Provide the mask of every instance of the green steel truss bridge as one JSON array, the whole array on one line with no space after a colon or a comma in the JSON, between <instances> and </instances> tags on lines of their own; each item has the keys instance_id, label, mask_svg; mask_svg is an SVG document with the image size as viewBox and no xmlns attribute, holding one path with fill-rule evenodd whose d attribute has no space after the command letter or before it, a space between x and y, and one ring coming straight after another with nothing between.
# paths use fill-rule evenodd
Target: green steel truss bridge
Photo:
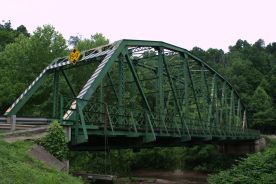
<instances>
[{"instance_id":1,"label":"green steel truss bridge","mask_svg":"<svg viewBox=\"0 0 276 184\"><path fill-rule=\"evenodd\" d=\"M239 95L226 79L200 59L184 49L167 43L156 41L130 40L121 40L108 45L82 52L80 60L74 65L66 57L56 59L48 66L41 73L11 106L6 112L7 116L15 115L46 80L49 75L53 75L53 117L60 120L61 124L66 127L72 149L89 150L103 149L107 142L111 148L134 148L160 146L178 146L200 142L221 142L250 141L260 138L259 132L247 128L245 105L241 101ZM79 73L83 72L81 68L91 66L90 76L78 94L76 92L67 74L73 69L78 68ZM64 96L61 92L61 77L65 82L72 96Z\"/></svg>"}]
</instances>

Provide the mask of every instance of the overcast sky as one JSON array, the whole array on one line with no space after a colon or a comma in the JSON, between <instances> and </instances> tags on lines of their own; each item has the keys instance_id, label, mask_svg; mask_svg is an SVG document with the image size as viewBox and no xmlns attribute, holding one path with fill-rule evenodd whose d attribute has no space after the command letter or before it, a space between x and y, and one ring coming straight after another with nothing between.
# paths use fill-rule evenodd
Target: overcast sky
<instances>
[{"instance_id":1,"label":"overcast sky","mask_svg":"<svg viewBox=\"0 0 276 184\"><path fill-rule=\"evenodd\" d=\"M263 38L266 44L272 42L276 42L276 0L168 0L137 0L133 1L129 0L0 0L0 20L11 20L12 24L14 28L22 24L26 26L29 32L33 32L37 26L41 26L44 24L51 24L67 39L72 35L81 35L84 37L88 37L96 32L102 33L113 42L117 40L126 38L131 39L136 39L159 40L167 42L189 49L195 46L198 46L204 49L212 48L221 48L227 51L229 45L233 45L239 38L247 40L253 44L258 38Z\"/></svg>"}]
</instances>

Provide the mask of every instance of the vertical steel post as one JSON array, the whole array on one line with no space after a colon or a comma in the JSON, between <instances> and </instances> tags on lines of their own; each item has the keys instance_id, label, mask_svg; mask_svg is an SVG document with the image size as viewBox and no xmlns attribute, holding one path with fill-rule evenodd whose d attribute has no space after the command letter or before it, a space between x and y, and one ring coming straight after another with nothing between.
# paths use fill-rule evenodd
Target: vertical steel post
<instances>
[{"instance_id":1,"label":"vertical steel post","mask_svg":"<svg viewBox=\"0 0 276 184\"><path fill-rule=\"evenodd\" d=\"M214 107L215 91L216 78L216 74L214 74L212 82L212 86L210 96L211 101L210 101L209 105L208 120L209 128L212 129L213 132L213 123L211 121L214 117L214 113L213 111Z\"/></svg>"},{"instance_id":2,"label":"vertical steel post","mask_svg":"<svg viewBox=\"0 0 276 184\"><path fill-rule=\"evenodd\" d=\"M123 98L124 99L125 86L125 82L124 65L124 58L122 57L120 57L118 63L118 72L119 76L118 95L119 114L118 123L122 125L123 123L123 115L124 111L123 106L124 106L124 102Z\"/></svg>"},{"instance_id":3,"label":"vertical steel post","mask_svg":"<svg viewBox=\"0 0 276 184\"><path fill-rule=\"evenodd\" d=\"M219 119L218 110L218 99L217 101L218 97L218 87L217 80L215 80L214 96L214 102L213 102L215 110L214 115L214 123L216 131L217 132L219 131L220 132L218 128Z\"/></svg>"},{"instance_id":4,"label":"vertical steel post","mask_svg":"<svg viewBox=\"0 0 276 184\"><path fill-rule=\"evenodd\" d=\"M184 74L184 115L186 118L186 122L185 120L186 124L188 130L190 127L190 121L189 116L190 118L189 111L189 90L190 92L189 87L190 83L188 70L187 59L188 58L184 58L183 62ZM184 129L183 130L184 132Z\"/></svg>"},{"instance_id":5,"label":"vertical steel post","mask_svg":"<svg viewBox=\"0 0 276 184\"><path fill-rule=\"evenodd\" d=\"M105 112L105 108L103 104L104 103L103 88L103 81L102 81L99 87L100 95L99 93L100 108L100 120L101 118L102 122L105 122L105 114L104 116Z\"/></svg>"},{"instance_id":6,"label":"vertical steel post","mask_svg":"<svg viewBox=\"0 0 276 184\"><path fill-rule=\"evenodd\" d=\"M226 93L230 90L225 90L227 89L225 85L225 87L224 104L224 116L225 116L224 118L225 124L224 124L226 129L225 129L228 136L229 132L229 122L228 124L229 119L229 115L228 111L230 110L228 110L230 106L229 104L229 100L227 98L231 97L230 96L230 95Z\"/></svg>"},{"instance_id":7,"label":"vertical steel post","mask_svg":"<svg viewBox=\"0 0 276 184\"><path fill-rule=\"evenodd\" d=\"M207 118L208 112L208 103L210 99L209 98L208 85L206 79L206 77L204 71L204 66L202 63L201 68L201 84L202 98L204 99L202 99L204 107L205 112L201 113L205 115L202 115L204 119Z\"/></svg>"},{"instance_id":8,"label":"vertical steel post","mask_svg":"<svg viewBox=\"0 0 276 184\"><path fill-rule=\"evenodd\" d=\"M238 100L237 115L235 116L238 116L234 119L236 119L236 126L239 127L240 127L241 121L241 108L240 97Z\"/></svg>"},{"instance_id":9,"label":"vertical steel post","mask_svg":"<svg viewBox=\"0 0 276 184\"><path fill-rule=\"evenodd\" d=\"M247 128L247 121L246 110L244 108L243 119L243 129Z\"/></svg>"},{"instance_id":10,"label":"vertical steel post","mask_svg":"<svg viewBox=\"0 0 276 184\"><path fill-rule=\"evenodd\" d=\"M164 119L164 97L163 78L164 67L162 59L163 59L163 53L161 49L159 47L158 49L158 53L157 70L158 79L157 82L157 87L158 93L157 98L157 102L158 114L160 123L159 127L160 126L162 125L167 134L168 133L166 125ZM161 131L161 128L160 129Z\"/></svg>"},{"instance_id":11,"label":"vertical steel post","mask_svg":"<svg viewBox=\"0 0 276 184\"><path fill-rule=\"evenodd\" d=\"M233 89L231 89L230 102L229 118L229 126L231 133L232 131L233 117L234 112L233 114L234 102L234 93Z\"/></svg>"},{"instance_id":12,"label":"vertical steel post","mask_svg":"<svg viewBox=\"0 0 276 184\"><path fill-rule=\"evenodd\" d=\"M209 104L211 100L210 97L209 87L208 85L207 78L205 72L205 68L203 64L202 62L201 67L201 76L202 90L204 94L202 94L203 98L202 100L204 105L204 109L202 115L204 112L204 117L202 118L206 121L202 122L203 124L202 128L204 133L210 134L211 134L208 123Z\"/></svg>"},{"instance_id":13,"label":"vertical steel post","mask_svg":"<svg viewBox=\"0 0 276 184\"><path fill-rule=\"evenodd\" d=\"M221 101L220 116L220 127L223 131L225 127L225 118L224 120L225 115L225 111L226 107L225 99L226 91L225 93L226 84L224 81L222 85Z\"/></svg>"}]
</instances>

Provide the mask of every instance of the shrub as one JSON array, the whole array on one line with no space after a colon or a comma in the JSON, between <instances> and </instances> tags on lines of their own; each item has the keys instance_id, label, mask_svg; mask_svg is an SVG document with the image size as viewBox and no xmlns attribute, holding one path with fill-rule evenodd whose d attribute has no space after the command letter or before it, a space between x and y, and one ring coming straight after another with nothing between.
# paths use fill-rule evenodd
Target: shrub
<instances>
[{"instance_id":1,"label":"shrub","mask_svg":"<svg viewBox=\"0 0 276 184\"><path fill-rule=\"evenodd\" d=\"M62 160L66 159L68 153L68 149L67 144L66 137L62 127L59 123L59 122L55 120L50 125L47 131L48 132L46 136L42 138L42 139L40 142L41 145L45 147L50 153L60 160Z\"/></svg>"}]
</instances>

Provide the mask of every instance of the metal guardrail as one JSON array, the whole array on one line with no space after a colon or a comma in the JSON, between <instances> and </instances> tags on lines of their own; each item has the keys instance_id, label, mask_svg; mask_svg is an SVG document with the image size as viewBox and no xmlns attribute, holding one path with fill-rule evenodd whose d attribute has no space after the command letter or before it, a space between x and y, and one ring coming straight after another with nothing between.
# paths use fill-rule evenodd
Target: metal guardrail
<instances>
[{"instance_id":1,"label":"metal guardrail","mask_svg":"<svg viewBox=\"0 0 276 184\"><path fill-rule=\"evenodd\" d=\"M41 117L16 117L16 124L27 125L40 125L49 124L52 120L47 118ZM0 116L0 124L8 123L7 122L8 118L3 116Z\"/></svg>"}]
</instances>

